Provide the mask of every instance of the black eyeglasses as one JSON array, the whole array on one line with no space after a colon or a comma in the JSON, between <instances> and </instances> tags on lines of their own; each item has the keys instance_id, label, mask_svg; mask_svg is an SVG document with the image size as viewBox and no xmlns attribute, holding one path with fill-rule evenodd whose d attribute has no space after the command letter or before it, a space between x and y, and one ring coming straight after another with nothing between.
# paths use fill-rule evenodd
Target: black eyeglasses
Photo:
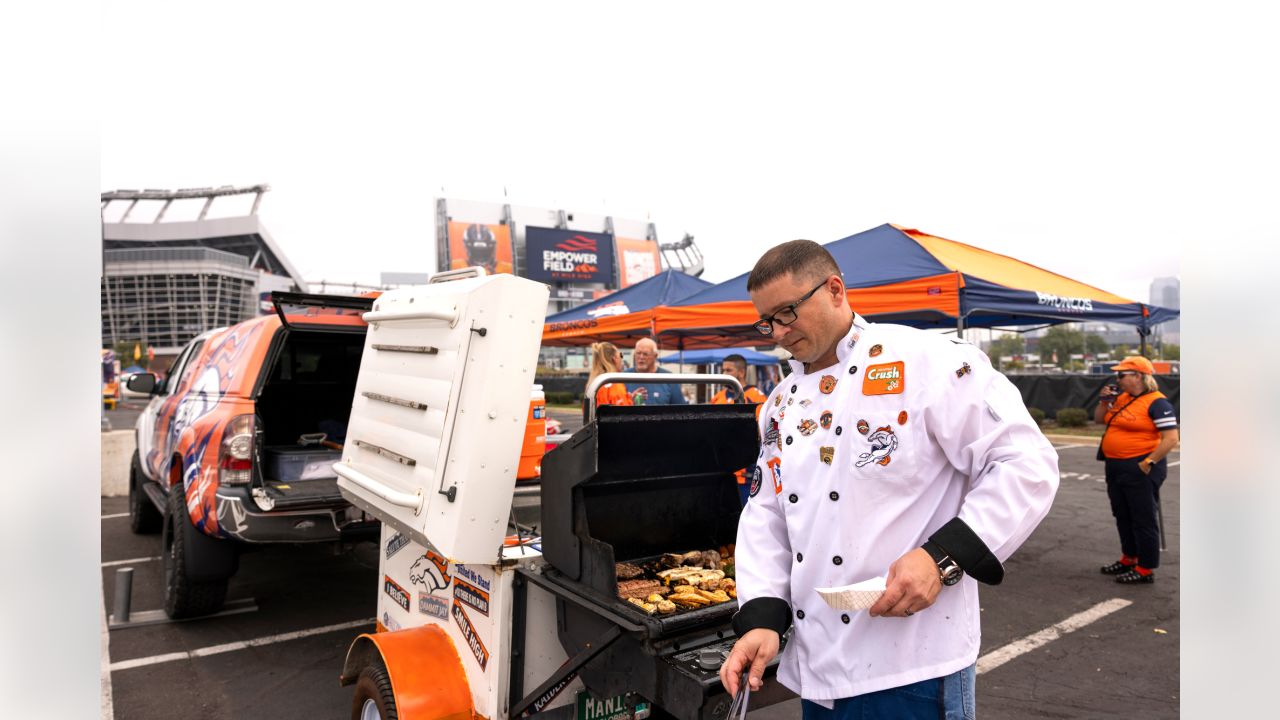
<instances>
[{"instance_id":1,"label":"black eyeglasses","mask_svg":"<svg viewBox=\"0 0 1280 720\"><path fill-rule=\"evenodd\" d=\"M797 320L796 309L818 290L827 284L826 279L809 291L796 302L780 309L770 316L762 318L751 326L762 335L770 337L773 333L773 324L788 326Z\"/></svg>"}]
</instances>

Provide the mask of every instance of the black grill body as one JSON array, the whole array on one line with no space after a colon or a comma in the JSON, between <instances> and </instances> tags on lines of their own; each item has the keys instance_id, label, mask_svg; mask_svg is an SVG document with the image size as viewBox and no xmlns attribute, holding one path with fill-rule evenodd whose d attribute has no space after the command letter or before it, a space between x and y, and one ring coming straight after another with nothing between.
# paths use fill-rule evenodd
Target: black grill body
<instances>
[{"instance_id":1,"label":"black grill body","mask_svg":"<svg viewBox=\"0 0 1280 720\"><path fill-rule=\"evenodd\" d=\"M590 692L601 698L628 692L639 693L665 714L685 720L723 720L730 700L719 683L716 656L725 657L735 638L730 625L736 601L654 617L617 598L615 562L642 563L664 553L711 549L734 543L741 509L734 471L754 464L759 446L754 405L668 406L600 407L594 420L544 457L542 465L542 547L545 563L537 583L557 595L558 638L571 657L607 637L618 636L578 672ZM792 696L774 680L760 693L752 693L752 707L760 707Z\"/></svg>"}]
</instances>

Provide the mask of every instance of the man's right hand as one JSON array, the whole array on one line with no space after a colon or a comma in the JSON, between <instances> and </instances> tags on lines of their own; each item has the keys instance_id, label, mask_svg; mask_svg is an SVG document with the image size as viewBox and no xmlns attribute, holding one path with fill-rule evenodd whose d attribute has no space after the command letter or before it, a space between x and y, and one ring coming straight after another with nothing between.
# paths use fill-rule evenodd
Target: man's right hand
<instances>
[{"instance_id":1,"label":"man's right hand","mask_svg":"<svg viewBox=\"0 0 1280 720\"><path fill-rule=\"evenodd\" d=\"M728 658L720 668L720 677L722 684L731 696L736 695L742 674L749 667L749 683L751 691L757 691L763 686L763 677L766 666L777 655L780 645L780 638L776 631L765 628L757 628L748 632L735 643Z\"/></svg>"}]
</instances>

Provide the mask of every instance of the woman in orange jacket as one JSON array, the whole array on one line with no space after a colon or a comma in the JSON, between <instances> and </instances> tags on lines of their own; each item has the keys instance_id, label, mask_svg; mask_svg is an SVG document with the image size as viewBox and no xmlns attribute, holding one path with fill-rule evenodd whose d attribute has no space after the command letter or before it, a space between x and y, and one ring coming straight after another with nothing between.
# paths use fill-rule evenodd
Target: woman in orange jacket
<instances>
[{"instance_id":1,"label":"woman in orange jacket","mask_svg":"<svg viewBox=\"0 0 1280 720\"><path fill-rule=\"evenodd\" d=\"M1179 442L1178 420L1173 405L1158 389L1152 364L1146 357L1130 356L1111 368L1117 372L1118 393L1110 387L1103 387L1094 421L1107 424L1098 454L1099 460L1104 460L1106 486L1120 538L1122 554L1119 560L1100 568L1103 574L1114 575L1117 582L1125 584L1154 582L1154 570L1159 566L1159 491L1168 471L1167 456Z\"/></svg>"},{"instance_id":2,"label":"woman in orange jacket","mask_svg":"<svg viewBox=\"0 0 1280 720\"><path fill-rule=\"evenodd\" d=\"M600 374L622 372L622 361L620 352L616 346L608 342L599 342L591 344L591 370L587 381L588 387ZM624 383L608 383L598 389L596 395L596 405L633 405ZM584 422L586 422L586 404L584 398Z\"/></svg>"}]
</instances>

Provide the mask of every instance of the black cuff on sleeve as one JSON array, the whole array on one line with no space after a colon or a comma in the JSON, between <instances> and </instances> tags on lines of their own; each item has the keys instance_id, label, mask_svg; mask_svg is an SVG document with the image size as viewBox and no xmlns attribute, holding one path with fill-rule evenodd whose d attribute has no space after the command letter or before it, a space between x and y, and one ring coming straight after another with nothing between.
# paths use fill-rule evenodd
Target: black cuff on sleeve
<instances>
[{"instance_id":1,"label":"black cuff on sleeve","mask_svg":"<svg viewBox=\"0 0 1280 720\"><path fill-rule=\"evenodd\" d=\"M991 585L998 585L1003 581L1004 573L1002 565L981 539L964 521L957 517L950 521L931 536L929 540L945 551L966 573L980 582Z\"/></svg>"},{"instance_id":2,"label":"black cuff on sleeve","mask_svg":"<svg viewBox=\"0 0 1280 720\"><path fill-rule=\"evenodd\" d=\"M791 625L791 611L789 606L783 599L772 597L759 597L745 603L733 617L732 624L735 634L740 637L744 635L751 630L759 628L767 628L775 631L781 636Z\"/></svg>"}]
</instances>

